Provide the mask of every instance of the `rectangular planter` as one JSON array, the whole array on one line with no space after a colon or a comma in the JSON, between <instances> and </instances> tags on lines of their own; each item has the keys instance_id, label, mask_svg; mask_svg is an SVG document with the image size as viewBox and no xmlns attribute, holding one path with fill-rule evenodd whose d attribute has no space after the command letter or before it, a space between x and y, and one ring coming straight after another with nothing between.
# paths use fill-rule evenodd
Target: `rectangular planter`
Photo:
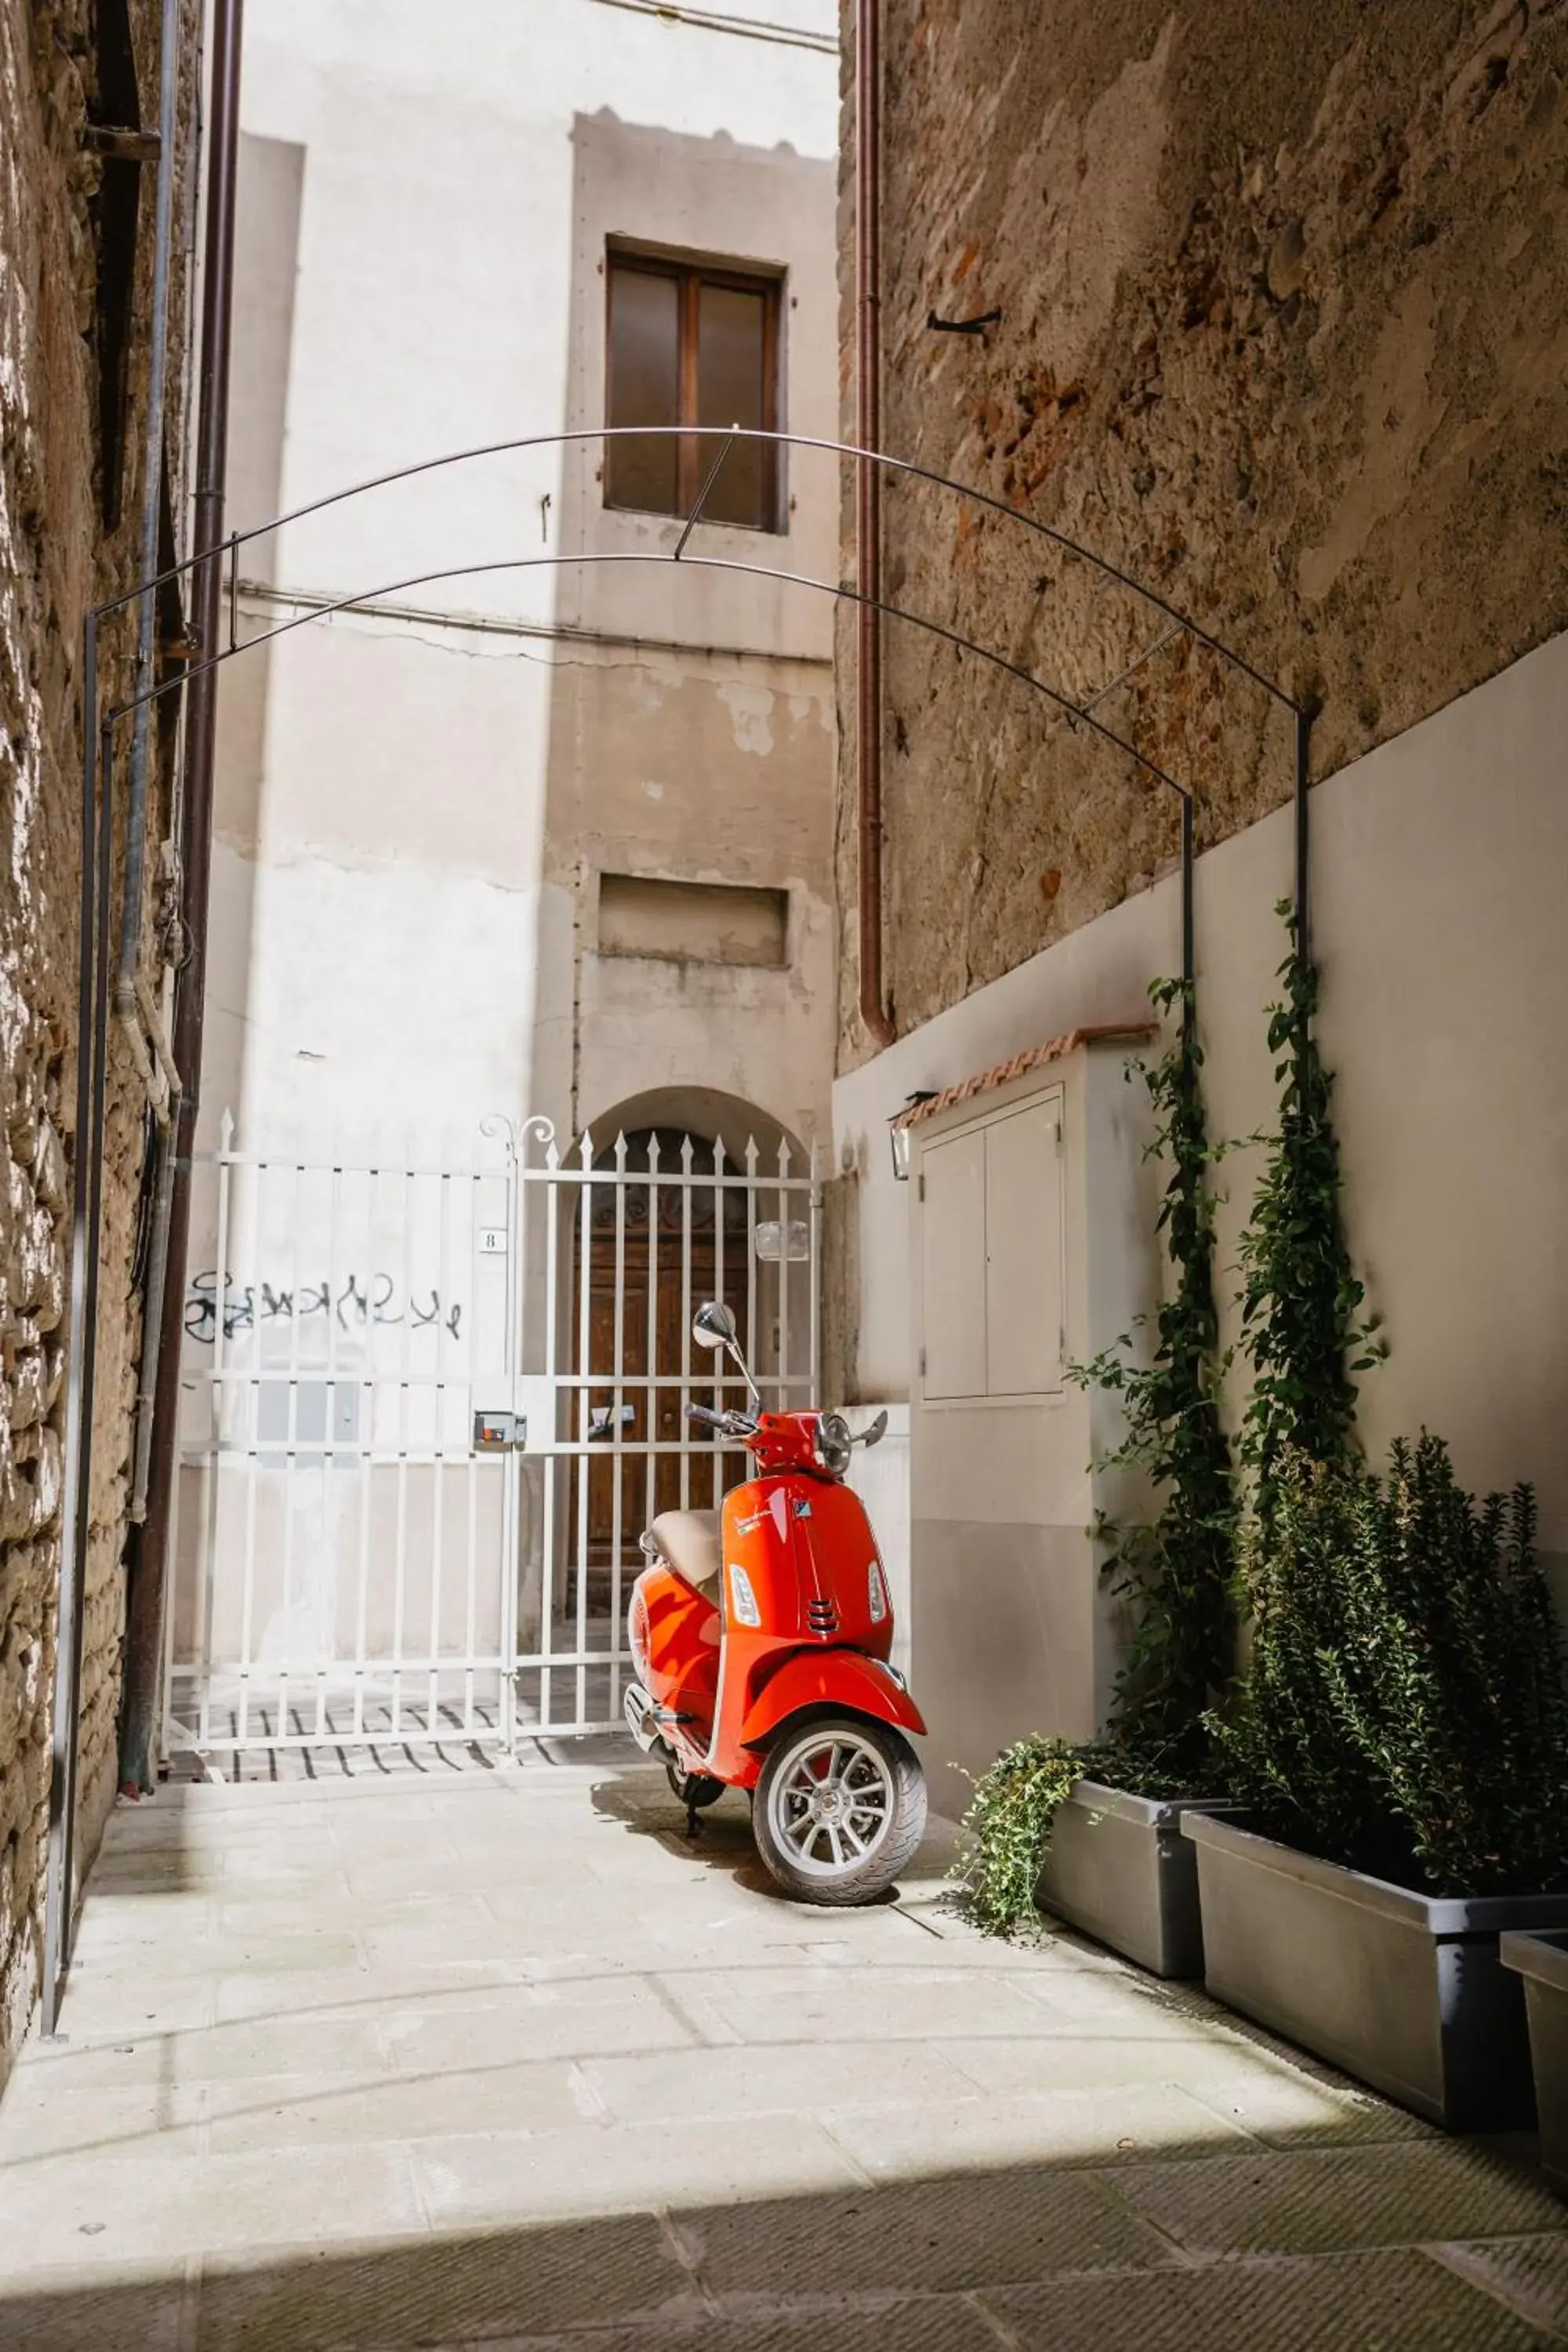
<instances>
[{"instance_id":1,"label":"rectangular planter","mask_svg":"<svg viewBox=\"0 0 1568 2352\"><path fill-rule=\"evenodd\" d=\"M1522 1988L1500 1961L1499 1938L1503 1930L1568 1927L1568 1896L1431 1898L1306 1854L1247 1830L1237 1821L1188 1813L1183 1830L1197 1849L1207 1989L1218 1999L1449 2130L1490 2130L1529 2126L1534 2112Z\"/></svg>"},{"instance_id":2,"label":"rectangular planter","mask_svg":"<svg viewBox=\"0 0 1568 2352\"><path fill-rule=\"evenodd\" d=\"M1500 1937L1501 1964L1523 1979L1543 2172L1558 2194L1568 2198L1568 1935L1510 1932Z\"/></svg>"},{"instance_id":3,"label":"rectangular planter","mask_svg":"<svg viewBox=\"0 0 1568 2352\"><path fill-rule=\"evenodd\" d=\"M1037 1887L1041 1906L1162 1978L1201 1978L1205 1963L1194 1849L1180 1833L1184 1812L1225 1809L1218 1800L1152 1801L1085 1780L1057 1815L1047 1860Z\"/></svg>"}]
</instances>

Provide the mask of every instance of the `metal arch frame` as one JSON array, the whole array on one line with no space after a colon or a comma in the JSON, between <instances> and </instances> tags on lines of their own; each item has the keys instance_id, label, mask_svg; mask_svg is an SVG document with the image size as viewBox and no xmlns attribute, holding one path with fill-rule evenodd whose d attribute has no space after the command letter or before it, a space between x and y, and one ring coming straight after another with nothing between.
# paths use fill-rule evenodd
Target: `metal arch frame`
<instances>
[{"instance_id":1,"label":"metal arch frame","mask_svg":"<svg viewBox=\"0 0 1568 2352\"><path fill-rule=\"evenodd\" d=\"M381 473L308 501L246 531L228 534L212 553L190 556L90 610L84 625L84 700L89 678L96 679L96 638L100 623L115 611L216 562L227 563L230 642L226 651L183 667L178 676L110 714L112 719L205 672L237 651L237 551L299 521L380 488L489 457L529 450L623 439L681 436L723 443L673 551L548 558L556 565L577 562L687 561L701 566L746 572L821 590L866 609L912 623L984 657L1044 693L1070 719L1079 719L1183 797L1184 980L1191 986L1193 972L1192 868L1195 846L1194 793L1090 716L1095 704L1119 688L1178 635L1201 645L1292 716L1294 739L1295 856L1294 892L1298 940L1304 953L1309 944L1308 787L1311 709L1157 591L1093 549L991 493L914 461L831 437L732 425L600 426L518 436L476 445ZM752 565L686 556L685 550L727 451L735 439L820 451L853 461L863 475L867 468L928 482L1027 530L1088 566L1161 615L1167 625L1134 661L1079 705L971 638L855 589ZM319 617L422 582L416 579L318 608L308 617ZM465 567L422 575L425 583L521 564ZM84 727L85 761L91 764L97 724ZM247 642L263 644L281 630Z\"/></svg>"},{"instance_id":2,"label":"metal arch frame","mask_svg":"<svg viewBox=\"0 0 1568 2352\"><path fill-rule=\"evenodd\" d=\"M1192 1018L1195 793L1093 715L1095 707L1179 635L1201 645L1293 716L1295 730L1297 940L1306 949L1308 915L1307 799L1310 709L1170 601L1092 549L985 491L914 462L830 437L748 428L697 426L581 427L479 445L386 472L317 499L168 567L89 610L83 624L82 868L79 940L77 1117L73 1145L73 1225L65 1475L57 1618L58 1664L52 1728L53 1774L47 1865L43 2001L45 2032L52 2032L70 1958L72 1862L84 1589L89 1521L109 1007L114 729L117 723L243 652L369 600L434 582L517 570L594 564L671 563L743 573L816 591L907 623L981 658L1039 694L1072 725L1082 724L1180 798L1184 1018ZM1130 667L1080 704L966 634L860 590L772 567L685 551L727 450L737 438L824 451L858 465L931 483L1006 520L1082 562L1161 615L1166 625ZM620 438L669 436L672 431L723 442L674 550L531 557L439 570L333 601L241 643L237 635L238 550L294 522L382 488L489 457ZM230 642L102 712L99 697L100 633L106 620L191 572L207 577L227 562Z\"/></svg>"}]
</instances>

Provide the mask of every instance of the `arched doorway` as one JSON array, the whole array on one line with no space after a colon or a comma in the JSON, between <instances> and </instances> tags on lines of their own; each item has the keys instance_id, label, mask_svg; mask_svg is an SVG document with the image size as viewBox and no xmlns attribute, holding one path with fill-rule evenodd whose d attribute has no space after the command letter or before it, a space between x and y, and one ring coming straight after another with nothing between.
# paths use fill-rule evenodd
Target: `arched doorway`
<instances>
[{"instance_id":1,"label":"arched doorway","mask_svg":"<svg viewBox=\"0 0 1568 2352\"><path fill-rule=\"evenodd\" d=\"M614 1563L633 1564L637 1535L657 1513L675 1507L713 1507L739 1467L709 1447L696 1454L679 1447L689 1433L683 1411L689 1402L716 1408L741 1387L731 1370L721 1391L712 1357L693 1357L688 1331L691 1312L703 1299L723 1297L745 1333L751 1220L744 1193L717 1179L713 1142L668 1128L648 1128L624 1138L624 1171L633 1181L595 1189L588 1198L586 1348L580 1341L577 1369L600 1378L585 1397L588 1439L619 1454L587 1465L587 1550L592 1614L608 1606ZM582 1334L584 1267L580 1219L576 1266L575 1328ZM596 1171L615 1171L615 1149L595 1156Z\"/></svg>"},{"instance_id":2,"label":"arched doorway","mask_svg":"<svg viewBox=\"0 0 1568 2352\"><path fill-rule=\"evenodd\" d=\"M686 1406L743 1402L747 1391L732 1364L696 1347L689 1335L693 1310L706 1297L729 1304L767 1405L773 1410L812 1402L816 1360L809 1156L774 1122L724 1096L683 1094L643 1097L593 1129L573 1237L574 1438L584 1450L572 1481L568 1513L590 1620L619 1616L623 1589L642 1564L637 1538L658 1511L678 1507L713 1508L746 1467L743 1454L723 1454L686 1421Z\"/></svg>"}]
</instances>

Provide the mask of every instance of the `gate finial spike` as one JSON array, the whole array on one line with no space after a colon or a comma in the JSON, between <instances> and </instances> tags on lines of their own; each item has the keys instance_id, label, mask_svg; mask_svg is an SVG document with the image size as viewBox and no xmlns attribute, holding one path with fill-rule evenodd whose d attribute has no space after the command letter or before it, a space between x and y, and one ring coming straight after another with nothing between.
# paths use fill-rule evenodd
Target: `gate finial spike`
<instances>
[{"instance_id":1,"label":"gate finial spike","mask_svg":"<svg viewBox=\"0 0 1568 2352\"><path fill-rule=\"evenodd\" d=\"M715 1139L713 1145L713 1162L715 1178L721 1180L724 1172L725 1152L722 1137Z\"/></svg>"},{"instance_id":2,"label":"gate finial spike","mask_svg":"<svg viewBox=\"0 0 1568 2352\"><path fill-rule=\"evenodd\" d=\"M754 1179L758 1166L759 1151L754 1137L748 1136L745 1151L745 1166L748 1179Z\"/></svg>"},{"instance_id":3,"label":"gate finial spike","mask_svg":"<svg viewBox=\"0 0 1568 2352\"><path fill-rule=\"evenodd\" d=\"M680 1160L683 1171L688 1176L691 1173L693 1163L693 1139L689 1133L686 1133L682 1139Z\"/></svg>"},{"instance_id":4,"label":"gate finial spike","mask_svg":"<svg viewBox=\"0 0 1568 2352\"><path fill-rule=\"evenodd\" d=\"M792 1157L787 1139L781 1137L778 1150L778 1170L781 1181L786 1180L790 1169Z\"/></svg>"},{"instance_id":5,"label":"gate finial spike","mask_svg":"<svg viewBox=\"0 0 1568 2352\"><path fill-rule=\"evenodd\" d=\"M585 1129L583 1133L580 1144L580 1156L583 1171L587 1172L592 1169L594 1151L594 1141L591 1129Z\"/></svg>"},{"instance_id":6,"label":"gate finial spike","mask_svg":"<svg viewBox=\"0 0 1568 2352\"><path fill-rule=\"evenodd\" d=\"M231 1109L226 1107L220 1121L220 1150L226 1155L230 1151L235 1129L235 1119Z\"/></svg>"},{"instance_id":7,"label":"gate finial spike","mask_svg":"<svg viewBox=\"0 0 1568 2352\"><path fill-rule=\"evenodd\" d=\"M660 1152L657 1129L649 1131L647 1150L648 1171L650 1177L657 1177L660 1161Z\"/></svg>"},{"instance_id":8,"label":"gate finial spike","mask_svg":"<svg viewBox=\"0 0 1568 2352\"><path fill-rule=\"evenodd\" d=\"M624 1129L617 1131L614 1151L614 1164L617 1175L626 1173L627 1145L627 1141Z\"/></svg>"}]
</instances>

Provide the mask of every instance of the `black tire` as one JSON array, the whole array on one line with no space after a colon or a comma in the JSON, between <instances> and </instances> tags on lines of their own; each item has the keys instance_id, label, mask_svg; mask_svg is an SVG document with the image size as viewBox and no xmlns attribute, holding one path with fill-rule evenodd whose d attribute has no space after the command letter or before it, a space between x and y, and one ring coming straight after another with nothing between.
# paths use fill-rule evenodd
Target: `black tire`
<instances>
[{"instance_id":1,"label":"black tire","mask_svg":"<svg viewBox=\"0 0 1568 2352\"><path fill-rule=\"evenodd\" d=\"M685 1774L670 1756L666 1762L667 1778L672 1792L679 1803L700 1810L714 1804L724 1793L727 1783L700 1774Z\"/></svg>"},{"instance_id":2,"label":"black tire","mask_svg":"<svg viewBox=\"0 0 1568 2352\"><path fill-rule=\"evenodd\" d=\"M920 1844L926 1822L927 1799L923 1772L914 1752L897 1731L866 1718L825 1717L784 1732L774 1743L760 1777L753 1807L753 1833L760 1856L773 1878L795 1898L819 1905L846 1906L871 1902L895 1881ZM832 1757L825 1773L817 1766Z\"/></svg>"}]
</instances>

